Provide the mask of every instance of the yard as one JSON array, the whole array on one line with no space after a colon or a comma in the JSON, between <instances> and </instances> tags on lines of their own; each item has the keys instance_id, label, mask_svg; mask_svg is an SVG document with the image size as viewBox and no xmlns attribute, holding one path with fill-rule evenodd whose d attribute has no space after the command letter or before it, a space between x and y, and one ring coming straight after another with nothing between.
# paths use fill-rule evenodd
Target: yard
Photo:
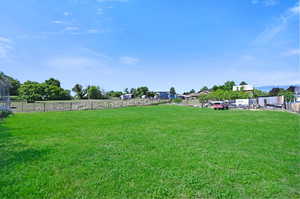
<instances>
[{"instance_id":1,"label":"yard","mask_svg":"<svg viewBox=\"0 0 300 199\"><path fill-rule=\"evenodd\" d=\"M0 123L0 199L15 198L45 198L57 199L68 198L72 199L115 198L258 198L300 198L300 187L299 168L300 164L299 125L300 119L299 115L281 112L265 111L216 111L189 107L169 106L134 107L95 111L81 111L15 114Z\"/></svg>"}]
</instances>

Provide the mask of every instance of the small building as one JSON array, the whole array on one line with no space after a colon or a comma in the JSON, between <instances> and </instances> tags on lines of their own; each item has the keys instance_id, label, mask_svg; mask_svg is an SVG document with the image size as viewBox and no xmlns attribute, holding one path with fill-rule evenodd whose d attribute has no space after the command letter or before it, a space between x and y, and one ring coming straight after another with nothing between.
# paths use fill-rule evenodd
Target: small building
<instances>
[{"instance_id":1,"label":"small building","mask_svg":"<svg viewBox=\"0 0 300 199\"><path fill-rule=\"evenodd\" d=\"M296 86L294 91L295 95L295 98L296 102L300 102L300 86Z\"/></svg>"},{"instance_id":2,"label":"small building","mask_svg":"<svg viewBox=\"0 0 300 199\"><path fill-rule=\"evenodd\" d=\"M258 97L258 105L263 107L270 106L282 107L284 104L284 96L273 96L269 97Z\"/></svg>"},{"instance_id":3,"label":"small building","mask_svg":"<svg viewBox=\"0 0 300 199\"><path fill-rule=\"evenodd\" d=\"M164 91L160 91L156 92L156 94L154 98L157 99L165 99L170 100L168 99L173 99L177 98L177 97L176 93L175 95L170 94L170 92Z\"/></svg>"},{"instance_id":4,"label":"small building","mask_svg":"<svg viewBox=\"0 0 300 199\"><path fill-rule=\"evenodd\" d=\"M249 106L250 104L250 100L248 99L236 99L235 101L235 105L238 106Z\"/></svg>"},{"instance_id":5,"label":"small building","mask_svg":"<svg viewBox=\"0 0 300 199\"><path fill-rule=\"evenodd\" d=\"M295 102L300 102L300 86L291 86L287 89L290 91L294 93L295 98Z\"/></svg>"},{"instance_id":6,"label":"small building","mask_svg":"<svg viewBox=\"0 0 300 199\"><path fill-rule=\"evenodd\" d=\"M185 99L191 100L192 99L198 99L199 97L202 93L190 93L192 94L184 95Z\"/></svg>"},{"instance_id":7,"label":"small building","mask_svg":"<svg viewBox=\"0 0 300 199\"><path fill-rule=\"evenodd\" d=\"M233 86L233 91L253 91L254 89L255 88L251 85L241 85L239 86Z\"/></svg>"},{"instance_id":8,"label":"small building","mask_svg":"<svg viewBox=\"0 0 300 199\"><path fill-rule=\"evenodd\" d=\"M120 96L120 99L123 100L128 100L133 98L133 95L131 94L124 94Z\"/></svg>"}]
</instances>

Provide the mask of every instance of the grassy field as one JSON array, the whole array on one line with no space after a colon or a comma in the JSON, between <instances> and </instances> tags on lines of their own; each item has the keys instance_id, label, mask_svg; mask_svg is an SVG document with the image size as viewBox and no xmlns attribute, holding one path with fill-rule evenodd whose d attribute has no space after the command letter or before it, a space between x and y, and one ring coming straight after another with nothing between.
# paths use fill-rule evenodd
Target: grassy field
<instances>
[{"instance_id":1,"label":"grassy field","mask_svg":"<svg viewBox=\"0 0 300 199\"><path fill-rule=\"evenodd\" d=\"M59 199L128 198L273 198L300 198L300 189L299 168L300 164L299 125L299 115L281 112L261 111L216 111L189 107L169 106L154 106L150 107L136 107L97 111L59 112L20 114L16 114L0 123L0 198L45 199L43 198Z\"/></svg>"}]
</instances>

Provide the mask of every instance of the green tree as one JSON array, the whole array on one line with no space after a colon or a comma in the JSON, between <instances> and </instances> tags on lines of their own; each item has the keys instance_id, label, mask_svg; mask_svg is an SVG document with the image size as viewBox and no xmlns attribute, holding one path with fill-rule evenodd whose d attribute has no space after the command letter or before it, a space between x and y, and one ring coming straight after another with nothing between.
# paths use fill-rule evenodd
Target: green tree
<instances>
[{"instance_id":1,"label":"green tree","mask_svg":"<svg viewBox=\"0 0 300 199\"><path fill-rule=\"evenodd\" d=\"M214 91L215 91L219 89L219 86L215 85L212 87L213 92Z\"/></svg>"},{"instance_id":2,"label":"green tree","mask_svg":"<svg viewBox=\"0 0 300 199\"><path fill-rule=\"evenodd\" d=\"M278 96L281 91L285 91L284 90L283 88L273 88L269 93L270 96Z\"/></svg>"},{"instance_id":3,"label":"green tree","mask_svg":"<svg viewBox=\"0 0 300 199\"><path fill-rule=\"evenodd\" d=\"M189 93L191 94L196 92L193 88L192 91L191 89Z\"/></svg>"},{"instance_id":4,"label":"green tree","mask_svg":"<svg viewBox=\"0 0 300 199\"><path fill-rule=\"evenodd\" d=\"M124 92L125 94L129 94L129 89L127 88L125 88Z\"/></svg>"},{"instance_id":5,"label":"green tree","mask_svg":"<svg viewBox=\"0 0 300 199\"><path fill-rule=\"evenodd\" d=\"M20 88L21 84L17 79L14 79L14 78L4 74L3 72L0 72L0 78L6 79L9 83L10 85L9 92L11 96L18 96L18 89Z\"/></svg>"},{"instance_id":6,"label":"green tree","mask_svg":"<svg viewBox=\"0 0 300 199\"><path fill-rule=\"evenodd\" d=\"M40 100L44 100L46 96L45 93L45 85L41 84L37 82L30 81L26 81L25 83L20 86L19 90L18 90L20 98L24 99L28 102L32 102Z\"/></svg>"},{"instance_id":7,"label":"green tree","mask_svg":"<svg viewBox=\"0 0 300 199\"><path fill-rule=\"evenodd\" d=\"M87 94L90 100L91 99L101 99L102 97L102 93L99 86L89 86L87 89Z\"/></svg>"},{"instance_id":8,"label":"green tree","mask_svg":"<svg viewBox=\"0 0 300 199\"><path fill-rule=\"evenodd\" d=\"M201 92L209 90L207 86L205 86L201 88L200 91Z\"/></svg>"},{"instance_id":9,"label":"green tree","mask_svg":"<svg viewBox=\"0 0 300 199\"><path fill-rule=\"evenodd\" d=\"M59 80L52 78L49 79L44 82L48 85L56 86L60 88L61 86L61 84Z\"/></svg>"},{"instance_id":10,"label":"green tree","mask_svg":"<svg viewBox=\"0 0 300 199\"><path fill-rule=\"evenodd\" d=\"M253 97L256 97L254 98L259 97L268 96L269 95L268 92L265 92L258 89L254 89L253 92Z\"/></svg>"},{"instance_id":11,"label":"green tree","mask_svg":"<svg viewBox=\"0 0 300 199\"><path fill-rule=\"evenodd\" d=\"M45 94L45 100L70 100L71 98L70 91L64 89L55 85L49 85L45 83L42 84L45 90L44 92Z\"/></svg>"},{"instance_id":12,"label":"green tree","mask_svg":"<svg viewBox=\"0 0 300 199\"><path fill-rule=\"evenodd\" d=\"M86 89L84 89L82 85L78 84L76 84L72 89L72 91L76 93L76 96L80 99L84 99L85 96L87 92L86 93Z\"/></svg>"},{"instance_id":13,"label":"green tree","mask_svg":"<svg viewBox=\"0 0 300 199\"><path fill-rule=\"evenodd\" d=\"M134 95L138 94L136 92L136 89L135 88L131 88L130 91L130 93L131 95L132 93L133 97L137 97Z\"/></svg>"},{"instance_id":14,"label":"green tree","mask_svg":"<svg viewBox=\"0 0 300 199\"><path fill-rule=\"evenodd\" d=\"M170 90L170 94L174 96L175 94L176 96L176 91L174 87L171 87Z\"/></svg>"},{"instance_id":15,"label":"green tree","mask_svg":"<svg viewBox=\"0 0 300 199\"><path fill-rule=\"evenodd\" d=\"M148 97L153 97L157 94L156 93L152 91L148 91L147 96Z\"/></svg>"},{"instance_id":16,"label":"green tree","mask_svg":"<svg viewBox=\"0 0 300 199\"><path fill-rule=\"evenodd\" d=\"M119 97L124 93L120 91L109 91L108 93L107 91L107 96L112 97Z\"/></svg>"},{"instance_id":17,"label":"green tree","mask_svg":"<svg viewBox=\"0 0 300 199\"><path fill-rule=\"evenodd\" d=\"M207 103L209 99L209 94L200 94L199 98L198 98L200 103L201 103L202 108L206 102Z\"/></svg>"},{"instance_id":18,"label":"green tree","mask_svg":"<svg viewBox=\"0 0 300 199\"><path fill-rule=\"evenodd\" d=\"M284 96L284 101L287 102L292 102L295 100L295 96L294 93L288 90L283 90L279 91L278 95L280 96Z\"/></svg>"},{"instance_id":19,"label":"green tree","mask_svg":"<svg viewBox=\"0 0 300 199\"><path fill-rule=\"evenodd\" d=\"M146 95L146 97L149 91L148 87L144 86L140 87L139 86L136 90L135 94L133 95L136 97L140 97L144 95Z\"/></svg>"},{"instance_id":20,"label":"green tree","mask_svg":"<svg viewBox=\"0 0 300 199\"><path fill-rule=\"evenodd\" d=\"M234 85L235 86L236 85L234 81L226 81L223 86L224 91L225 90L229 90L232 91Z\"/></svg>"}]
</instances>

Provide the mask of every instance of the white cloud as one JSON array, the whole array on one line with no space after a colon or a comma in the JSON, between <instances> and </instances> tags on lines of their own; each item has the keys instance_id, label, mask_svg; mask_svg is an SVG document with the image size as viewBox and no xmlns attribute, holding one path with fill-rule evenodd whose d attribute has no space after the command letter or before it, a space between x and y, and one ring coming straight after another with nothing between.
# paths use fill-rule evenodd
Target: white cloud
<instances>
[{"instance_id":1,"label":"white cloud","mask_svg":"<svg viewBox=\"0 0 300 199\"><path fill-rule=\"evenodd\" d=\"M291 19L295 17L299 17L300 11L299 13L300 7L299 9L299 4L296 4L294 7L290 8L287 10L277 18L277 21L273 24L267 27L257 38L255 42L256 43L264 43L274 39L278 34L285 30L290 22Z\"/></svg>"},{"instance_id":2,"label":"white cloud","mask_svg":"<svg viewBox=\"0 0 300 199\"><path fill-rule=\"evenodd\" d=\"M71 16L73 14L69 12L64 12L64 14L63 12L64 16Z\"/></svg>"},{"instance_id":3,"label":"white cloud","mask_svg":"<svg viewBox=\"0 0 300 199\"><path fill-rule=\"evenodd\" d=\"M53 20L55 21L51 21L51 23L58 24L65 24L65 22L58 20Z\"/></svg>"},{"instance_id":4,"label":"white cloud","mask_svg":"<svg viewBox=\"0 0 300 199\"><path fill-rule=\"evenodd\" d=\"M251 3L255 5L257 4L261 4L267 7L274 6L280 3L279 0L252 0Z\"/></svg>"},{"instance_id":5,"label":"white cloud","mask_svg":"<svg viewBox=\"0 0 300 199\"><path fill-rule=\"evenodd\" d=\"M292 56L297 55L295 56L300 56L300 49L292 49L286 52L282 53L282 55L287 56Z\"/></svg>"},{"instance_id":6,"label":"white cloud","mask_svg":"<svg viewBox=\"0 0 300 199\"><path fill-rule=\"evenodd\" d=\"M79 27L75 26L67 26L69 27L65 27L64 30L65 31L76 31L80 29Z\"/></svg>"},{"instance_id":7,"label":"white cloud","mask_svg":"<svg viewBox=\"0 0 300 199\"><path fill-rule=\"evenodd\" d=\"M140 60L137 58L127 56L123 56L121 57L120 58L120 63L129 65L133 65L137 64Z\"/></svg>"},{"instance_id":8,"label":"white cloud","mask_svg":"<svg viewBox=\"0 0 300 199\"><path fill-rule=\"evenodd\" d=\"M300 14L300 2L299 4L291 8L290 7L290 12L294 13L295 14Z\"/></svg>"},{"instance_id":9,"label":"white cloud","mask_svg":"<svg viewBox=\"0 0 300 199\"><path fill-rule=\"evenodd\" d=\"M0 38L0 42L5 43L11 43L11 40L9 38L1 37Z\"/></svg>"}]
</instances>

